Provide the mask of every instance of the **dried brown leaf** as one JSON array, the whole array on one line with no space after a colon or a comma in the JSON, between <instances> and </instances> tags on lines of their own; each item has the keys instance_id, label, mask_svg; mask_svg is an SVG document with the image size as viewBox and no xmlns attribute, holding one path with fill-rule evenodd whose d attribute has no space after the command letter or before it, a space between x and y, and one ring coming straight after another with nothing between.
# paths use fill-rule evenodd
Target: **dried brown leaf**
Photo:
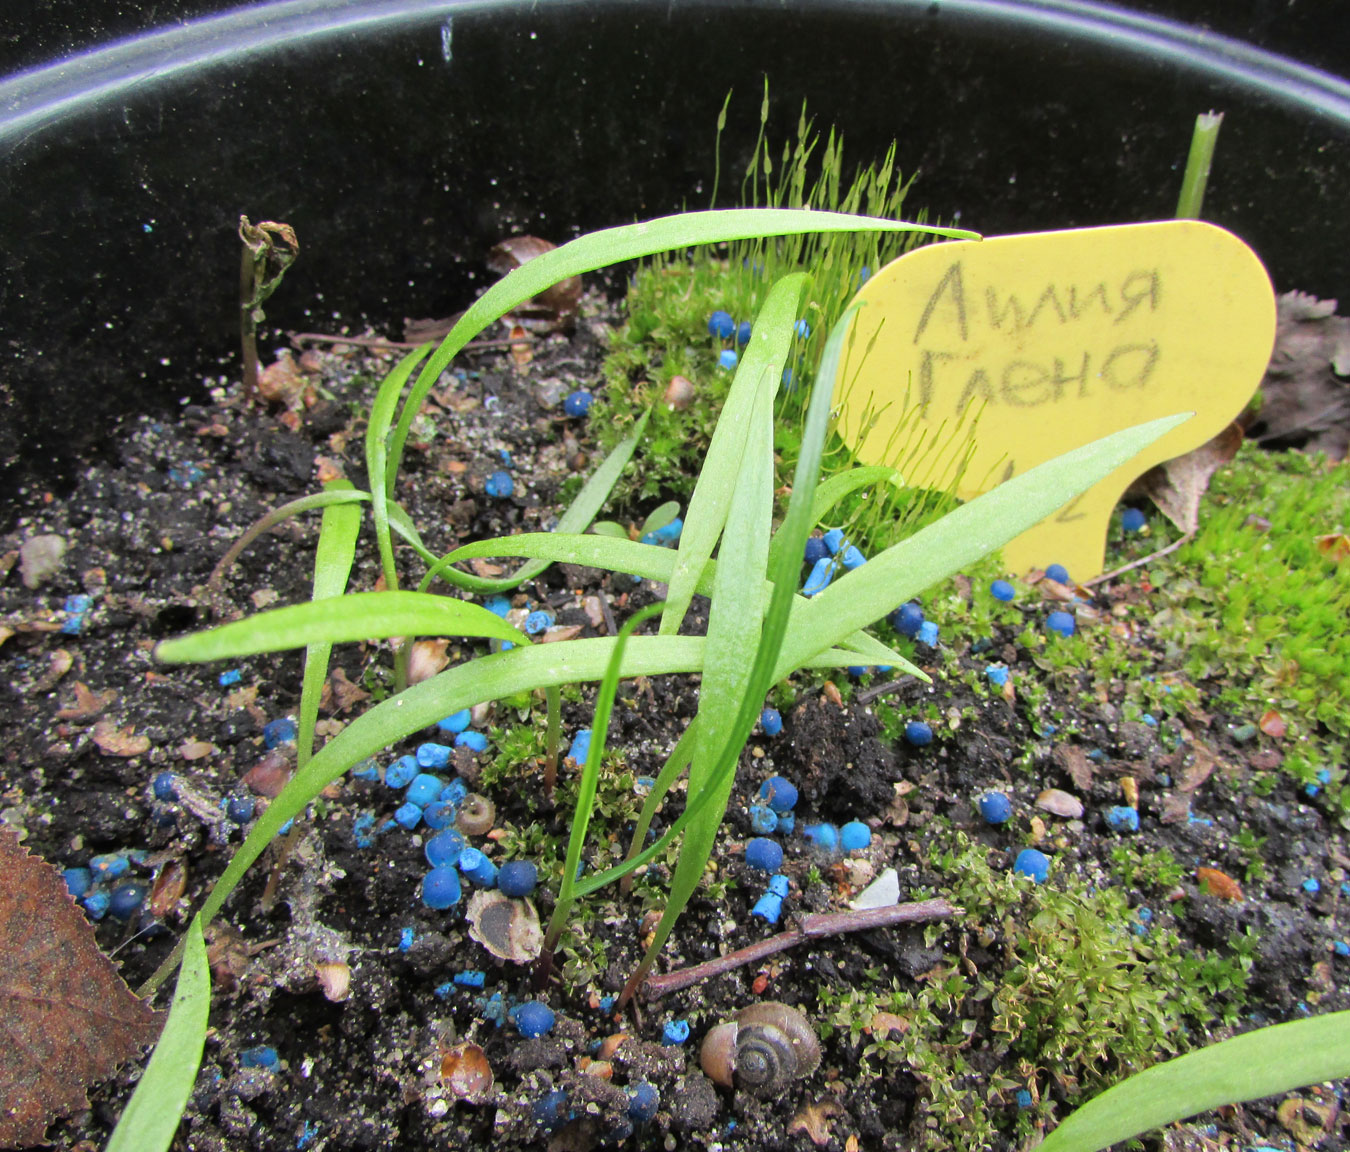
<instances>
[{"instance_id":1,"label":"dried brown leaf","mask_svg":"<svg viewBox=\"0 0 1350 1152\"><path fill-rule=\"evenodd\" d=\"M99 721L92 730L92 737L99 750L107 755L128 758L140 755L149 750L151 743L148 737L135 734L133 725L119 729L110 721Z\"/></svg>"},{"instance_id":2,"label":"dried brown leaf","mask_svg":"<svg viewBox=\"0 0 1350 1152\"><path fill-rule=\"evenodd\" d=\"M1207 489L1209 480L1220 466L1233 459L1244 438L1241 430L1235 422L1230 424L1211 440L1190 452L1165 462L1144 475L1137 484L1164 515L1183 533L1192 533L1197 530L1199 501Z\"/></svg>"},{"instance_id":3,"label":"dried brown leaf","mask_svg":"<svg viewBox=\"0 0 1350 1152\"><path fill-rule=\"evenodd\" d=\"M1335 315L1336 300L1322 301L1293 291L1278 298L1276 344L1262 387L1263 404L1249 432L1258 442L1300 446L1310 451L1323 450L1336 460L1344 456L1350 440L1350 389L1342 378L1350 368L1350 319Z\"/></svg>"},{"instance_id":4,"label":"dried brown leaf","mask_svg":"<svg viewBox=\"0 0 1350 1152\"><path fill-rule=\"evenodd\" d=\"M1094 773L1092 765L1083 749L1075 745L1056 745L1052 752L1052 759L1058 767L1070 776L1075 786L1081 791L1087 791L1091 789Z\"/></svg>"},{"instance_id":5,"label":"dried brown leaf","mask_svg":"<svg viewBox=\"0 0 1350 1152\"><path fill-rule=\"evenodd\" d=\"M157 1014L131 992L96 943L94 932L69 895L60 871L23 848L13 833L0 829L0 869L6 880L0 888L0 953L6 960L0 975L0 1010L6 1042L0 1049L0 1147L27 1147L41 1142L49 1122L87 1107L86 1091L155 1040L161 1024Z\"/></svg>"},{"instance_id":6,"label":"dried brown leaf","mask_svg":"<svg viewBox=\"0 0 1350 1152\"><path fill-rule=\"evenodd\" d=\"M100 692L94 692L81 681L76 681L74 686L75 702L57 711L57 718L67 720L82 720L95 718L117 698L116 690L110 688Z\"/></svg>"},{"instance_id":7,"label":"dried brown leaf","mask_svg":"<svg viewBox=\"0 0 1350 1152\"><path fill-rule=\"evenodd\" d=\"M827 1098L815 1103L806 1104L793 1118L789 1123L787 1129L788 1134L804 1133L818 1146L823 1146L829 1143L831 1137L830 1130L835 1119L842 1115L842 1108L834 1101Z\"/></svg>"}]
</instances>

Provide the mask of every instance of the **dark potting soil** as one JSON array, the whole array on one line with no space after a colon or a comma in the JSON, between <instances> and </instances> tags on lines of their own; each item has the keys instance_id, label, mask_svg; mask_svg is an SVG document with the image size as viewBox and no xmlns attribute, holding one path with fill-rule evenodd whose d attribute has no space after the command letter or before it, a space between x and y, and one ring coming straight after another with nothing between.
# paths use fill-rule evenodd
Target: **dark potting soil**
<instances>
[{"instance_id":1,"label":"dark potting soil","mask_svg":"<svg viewBox=\"0 0 1350 1152\"><path fill-rule=\"evenodd\" d=\"M387 822L400 800L380 782L345 778L324 792L268 912L259 905L270 857L243 882L210 935L215 990L204 1062L175 1147L213 1152L521 1146L581 1149L616 1143L629 1127L627 1088L646 1081L660 1090L660 1108L626 1146L888 1148L979 1146L973 1116L969 1143L937 1136L931 1068L886 1051L889 1038L925 1024L848 998L869 987L912 993L1017 968L1018 906L1000 926L884 929L818 940L643 1005L640 1018L616 1019L607 1005L639 958L665 869L655 868L633 897L607 892L547 997L559 1018L551 1036L527 1040L488 1015L532 994L529 968L496 961L468 935L462 907L436 913L419 902L423 835L393 827L362 847L359 819ZM157 916L97 922L98 938L133 987L153 973L243 836L227 802L263 797L264 725L296 710L301 666L293 653L206 667L157 667L150 652L157 641L232 616L308 598L318 518L291 519L249 547L212 598L204 586L229 543L262 514L340 472L363 487L363 406L394 358L344 347L305 355L300 373L274 372L289 405L265 404L222 381L209 405L185 405L177 421L137 421L61 500L39 494L0 543L0 776L4 823L58 868L85 865L94 854L143 850L131 873L153 885ZM1053 739L1015 699L974 691L962 671L983 670L992 654L1035 676L1017 630L998 625L984 650L915 647L934 684L903 680L865 704L845 674L801 677L784 699L784 732L750 741L708 885L692 902L662 958L666 971L716 957L775 931L749 913L765 884L741 859L759 782L779 772L801 788L797 822L868 820L873 845L848 859L814 853L800 835L785 837L790 913L839 910L886 867L897 869L903 899L948 894L953 877L939 858L966 840L996 877L1033 838L1054 857L1052 876L1108 885L1121 838L1103 823L1128 777L1139 789L1143 827L1127 844L1143 856L1170 851L1184 866L1165 891L1127 890L1190 949L1223 952L1235 935L1256 934L1240 1028L1350 1007L1350 962L1333 952L1347 861L1341 828L1286 776L1264 797L1243 785L1279 761L1275 740L1234 741L1224 710L1202 699L1187 728L1125 721L1112 690L1093 701L1085 673L1050 688L1072 739ZM564 415L564 396L597 380L611 308L590 296L575 335L550 335L529 349L475 352L443 378L416 427L398 497L435 553L473 539L551 527L565 483L594 464L586 420ZM697 1067L697 1044L708 1027L762 997L799 1005L826 1035L821 1070L767 1099L716 1088ZM970 1030L941 1055L987 1103L994 1147L1013 1148L1019 1089L1057 1100L1075 1087L1052 1068L1018 1065L1008 1037L989 1027L1000 1006L957 991L949 1011ZM1270 1101L1233 1109L1169 1135L1166 1147L1347 1146L1334 1093L1307 1091L1293 1110ZM654 776L698 704L695 679L640 680L621 692L610 741L623 755L612 776ZM551 608L560 627L603 636L662 589L585 569L554 567L513 595L515 609ZM498 855L530 828L563 842L570 810L546 803L535 763L486 784L500 834L473 841ZM319 727L322 742L388 689L388 645L339 645ZM139 1074L136 1068L93 1090L91 1109L51 1126L52 1148L102 1147ZM1193 862L1241 873L1233 837L1242 828L1264 838L1264 871L1242 878L1243 899L1226 901L1197 883ZM1182 820L1162 820L1170 784L1186 777L1190 734L1220 750L1220 768L1194 786ZM456 1098L445 1057L466 1041L480 1046L496 1082L475 1103ZM499 742L456 762L471 783L492 765L524 712L504 703L474 719ZM65 554L34 589L22 583L19 548L36 536L58 537ZM944 721L937 742L917 748L897 738L893 717L936 713ZM995 787L1012 796L1019 821L1003 829L982 824L972 802ZM1055 817L1032 802L1047 787L1074 793L1087 809L1080 817ZM1095 590L1099 616L1148 594L1137 583L1113 582ZM564 703L564 736L591 725L589 688ZM349 588L375 588L379 568L363 547ZM559 1088L569 1101L553 1126L540 1123L536 1106ZM505 467L515 480L509 499L486 494L486 477ZM177 799L156 801L150 781L165 770L177 777ZM1213 1019L1192 1022L1191 1044L1233 1032ZM668 1021L694 1025L684 1045L661 1043ZM247 1067L246 1052L274 1047L276 1067ZM451 983L464 970L485 972L482 990ZM176 899L167 874L185 868L187 885ZM547 880L535 897L545 917L553 899ZM621 1031L629 1037L612 1052L594 1046ZM482 649L452 641L451 662ZM679 814L677 793L659 819Z\"/></svg>"}]
</instances>

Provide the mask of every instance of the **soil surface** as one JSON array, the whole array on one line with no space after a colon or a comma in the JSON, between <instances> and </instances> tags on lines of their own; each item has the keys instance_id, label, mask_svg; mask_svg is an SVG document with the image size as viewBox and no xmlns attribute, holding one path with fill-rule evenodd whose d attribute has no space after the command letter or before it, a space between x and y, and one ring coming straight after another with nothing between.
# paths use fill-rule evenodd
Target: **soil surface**
<instances>
[{"instance_id":1,"label":"soil surface","mask_svg":"<svg viewBox=\"0 0 1350 1152\"><path fill-rule=\"evenodd\" d=\"M743 860L758 785L777 772L800 787L796 823L865 821L872 845L847 856L819 852L798 832L786 836L787 915L840 910L886 868L896 869L902 900L955 895L952 860L971 859L988 872L989 908L964 908L949 925L877 929L811 941L614 1017L612 1000L639 957L667 865L651 868L632 896L607 893L560 957L562 976L546 994L558 1021L548 1036L524 1039L502 1011L533 996L530 968L496 960L469 935L464 904L440 913L419 901L426 829L384 828L402 799L379 779L344 778L316 804L269 911L260 902L271 859L260 861L210 933L215 992L204 1062L175 1147L206 1152L524 1147L886 1148L1024 1146L1074 1091L1120 1073L1107 1057L1083 1077L1028 1061L996 1019L1006 1005L976 993L982 979L1014 987L1034 884L1009 878L1013 857L1034 842L1053 858L1049 889L1075 884L1076 900L1115 885L1130 915L1110 931L1171 941L1169 954L1211 955L1245 977L1245 1002L1190 972L1211 1017L1189 1008L1167 1026L1186 1043L1350 1006L1350 960L1337 953L1347 855L1342 828L1305 788L1277 772L1281 743L1202 695L1190 711L1148 722L1125 718L1117 685L1090 692L1087 670L1041 668L1027 629L999 620L982 639L911 645L933 681L804 676L776 694L784 730L748 745L708 887L695 898L662 958L667 971L723 955L777 931L751 912L767 881ZM296 374L274 369L272 405L222 381L209 405L185 405L177 422L143 420L124 429L109 457L90 464L67 499L38 495L0 542L0 776L4 823L59 869L135 850L129 875L152 889L146 908L126 922L104 915L97 936L133 988L152 974L209 888L294 753L285 742L269 752L263 728L297 710L301 663L293 653L204 667L157 667L153 644L220 619L308 598L318 517L290 519L245 550L214 601L204 586L231 541L267 511L340 472L363 488L363 406L394 357L343 346L306 354ZM471 354L440 382L417 428L397 496L435 553L477 538L551 527L568 484L593 464L586 420L564 414L566 394L598 379L610 306L589 296L575 333ZM524 857L545 838L566 841L568 763L556 809L545 800L534 757L507 772L502 759L521 727L542 724L542 705L525 700L476 713L488 750L458 752L451 767L496 805L490 834L469 837L492 858ZM821 1067L766 1098L717 1087L698 1069L698 1045L708 1028L759 998L799 1005L823 1037ZM625 685L614 720L606 790L610 825L624 826L697 705L693 677ZM1336 1091L1308 1090L1291 1107L1276 1100L1226 1110L1149 1140L1170 1148L1348 1147ZM550 609L557 628L603 636L663 590L649 582L558 566L515 592L513 609ZM322 742L389 689L387 644L338 646L318 732ZM954 1030L936 1056L988 1112L966 1130L932 1101L944 1086L902 1039L927 1027L919 1012L952 980L966 983L939 1006ZM52 1148L102 1147L139 1073L134 1067L92 1091L90 1109L51 1126ZM1079 592L1088 620L1148 619L1150 588L1135 575ZM27 588L18 555L25 542L47 534L62 541L61 561ZM999 660L1042 695L986 690L982 677ZM564 737L591 725L592 690L565 696ZM1011 797L1013 821L984 823L974 801L995 788ZM480 1046L492 1085L452 1072L465 1044ZM1134 789L1142 827L1126 837L1105 822ZM654 1117L630 1119L631 1089L645 1082L660 1092ZM376 588L379 569L363 541L350 589ZM931 719L938 738L919 747L899 737L908 718ZM1080 802L1059 816L1036 803L1052 787ZM487 495L487 477L504 468L515 478L509 498ZM1196 865L1220 870L1242 897L1201 882ZM1140 866L1133 885L1121 882L1121 845ZM685 1043L662 1043L667 1024L692 1025ZM533 897L546 921L557 873ZM446 656L456 662L487 646L452 642ZM1159 647L1141 626L1134 637L1159 667ZM168 771L174 793L157 799L151 780ZM1262 867L1251 867L1250 837L1263 838ZM381 757L380 768L415 750L416 740ZM1252 940L1243 966L1230 946L1233 938ZM484 974L481 989L453 982L463 972ZM673 795L658 818L665 825L683 806ZM1195 767L1197 742L1213 756L1207 772Z\"/></svg>"}]
</instances>

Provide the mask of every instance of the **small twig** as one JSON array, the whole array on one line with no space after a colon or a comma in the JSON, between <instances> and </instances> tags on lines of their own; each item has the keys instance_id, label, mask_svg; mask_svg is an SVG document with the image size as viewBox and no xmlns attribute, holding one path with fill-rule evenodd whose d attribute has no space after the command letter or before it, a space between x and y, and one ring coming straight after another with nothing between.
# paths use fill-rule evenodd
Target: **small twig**
<instances>
[{"instance_id":1,"label":"small twig","mask_svg":"<svg viewBox=\"0 0 1350 1152\"><path fill-rule=\"evenodd\" d=\"M808 915L798 918L796 925L776 935L718 958L648 979L643 988L644 999L652 1000L756 962L808 940L849 932L867 930L899 924L923 922L949 918L959 910L941 898L874 909Z\"/></svg>"},{"instance_id":2,"label":"small twig","mask_svg":"<svg viewBox=\"0 0 1350 1152\"><path fill-rule=\"evenodd\" d=\"M368 348L378 351L412 350L437 341L424 340L419 342L395 341L377 337L340 336L314 333L288 333L293 344L308 343L346 344ZM509 338L477 340L464 344L464 350L482 350L506 347L516 344L533 342L535 338L529 332Z\"/></svg>"},{"instance_id":3,"label":"small twig","mask_svg":"<svg viewBox=\"0 0 1350 1152\"><path fill-rule=\"evenodd\" d=\"M886 694L896 691L916 681L913 676L906 676L888 682L872 686L855 694L855 703L859 705L865 705Z\"/></svg>"},{"instance_id":4,"label":"small twig","mask_svg":"<svg viewBox=\"0 0 1350 1152\"><path fill-rule=\"evenodd\" d=\"M1171 544L1111 572L1100 575L1082 583L1084 587L1092 587L1110 580L1127 572L1171 553L1194 537L1195 530L1188 532Z\"/></svg>"}]
</instances>

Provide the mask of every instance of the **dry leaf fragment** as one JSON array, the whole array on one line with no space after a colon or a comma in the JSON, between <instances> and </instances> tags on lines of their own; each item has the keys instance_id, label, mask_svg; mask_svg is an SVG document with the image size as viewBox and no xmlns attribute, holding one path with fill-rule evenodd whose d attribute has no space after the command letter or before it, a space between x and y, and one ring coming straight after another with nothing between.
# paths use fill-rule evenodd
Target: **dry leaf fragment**
<instances>
[{"instance_id":1,"label":"dry leaf fragment","mask_svg":"<svg viewBox=\"0 0 1350 1152\"><path fill-rule=\"evenodd\" d=\"M1287 734L1288 724L1276 710L1268 710L1263 714L1258 723L1258 727L1266 735L1276 739L1281 739Z\"/></svg>"},{"instance_id":2,"label":"dry leaf fragment","mask_svg":"<svg viewBox=\"0 0 1350 1152\"><path fill-rule=\"evenodd\" d=\"M0 1049L0 1147L26 1147L41 1143L48 1123L89 1105L85 1091L157 1038L160 1018L125 985L111 961L98 949L93 929L68 895L61 872L23 848L14 834L0 829L0 869L6 879L0 894L0 954L6 958L0 979L0 1021L7 1041Z\"/></svg>"},{"instance_id":3,"label":"dry leaf fragment","mask_svg":"<svg viewBox=\"0 0 1350 1152\"><path fill-rule=\"evenodd\" d=\"M1350 535L1342 533L1315 536L1315 545L1322 554L1338 563L1350 558Z\"/></svg>"},{"instance_id":4,"label":"dry leaf fragment","mask_svg":"<svg viewBox=\"0 0 1350 1152\"><path fill-rule=\"evenodd\" d=\"M59 710L56 714L58 719L69 720L78 720L93 719L115 701L117 694L114 689L108 689L101 692L93 692L82 682L76 681L74 686L75 694L75 703Z\"/></svg>"},{"instance_id":5,"label":"dry leaf fragment","mask_svg":"<svg viewBox=\"0 0 1350 1152\"><path fill-rule=\"evenodd\" d=\"M789 1123L787 1129L788 1134L804 1133L818 1146L824 1146L831 1140L830 1128L833 1122L842 1112L841 1107L834 1101L827 1098L815 1103L805 1105L793 1118Z\"/></svg>"},{"instance_id":6,"label":"dry leaf fragment","mask_svg":"<svg viewBox=\"0 0 1350 1152\"><path fill-rule=\"evenodd\" d=\"M151 743L148 737L134 734L134 726L129 726L119 729L111 721L99 721L92 730L92 738L99 749L106 755L128 758L140 755L149 750Z\"/></svg>"},{"instance_id":7,"label":"dry leaf fragment","mask_svg":"<svg viewBox=\"0 0 1350 1152\"><path fill-rule=\"evenodd\" d=\"M1192 534L1198 529L1198 511L1200 499L1207 489L1209 480L1219 467L1233 459L1243 440L1242 431L1236 423L1231 423L1212 439L1189 453L1165 462L1145 474L1136 484L1182 533Z\"/></svg>"},{"instance_id":8,"label":"dry leaf fragment","mask_svg":"<svg viewBox=\"0 0 1350 1152\"><path fill-rule=\"evenodd\" d=\"M1217 898L1238 901L1244 900L1240 884L1236 880L1216 868L1201 867L1196 870L1196 879L1204 890Z\"/></svg>"},{"instance_id":9,"label":"dry leaf fragment","mask_svg":"<svg viewBox=\"0 0 1350 1152\"><path fill-rule=\"evenodd\" d=\"M1093 767L1084 750L1076 745L1056 745L1052 752L1052 759L1072 780L1075 786L1081 791L1087 791L1091 789L1094 773Z\"/></svg>"}]
</instances>

